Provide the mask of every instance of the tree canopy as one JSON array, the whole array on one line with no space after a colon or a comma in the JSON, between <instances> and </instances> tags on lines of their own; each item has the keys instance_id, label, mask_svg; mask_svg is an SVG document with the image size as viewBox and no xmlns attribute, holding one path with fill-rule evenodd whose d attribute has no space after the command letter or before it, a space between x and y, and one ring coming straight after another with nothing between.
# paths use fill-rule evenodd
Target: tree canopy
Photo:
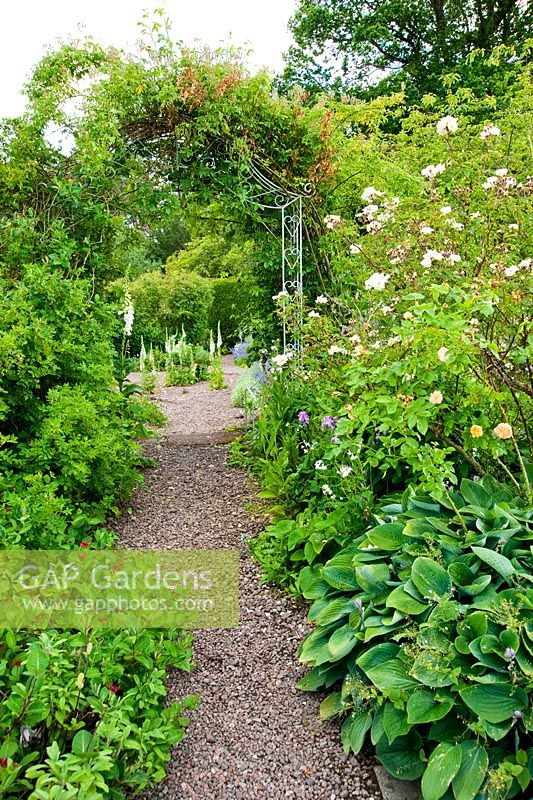
<instances>
[{"instance_id":1,"label":"tree canopy","mask_svg":"<svg viewBox=\"0 0 533 800\"><path fill-rule=\"evenodd\" d=\"M532 35L533 17L530 4L521 0L398 0L300 0L299 6L290 23L295 41L288 54L284 80L288 86L296 81L312 91L329 89L367 93L377 86L380 94L403 85L412 96L437 90L439 77L444 73L468 66L465 59L476 50L488 52L499 46L520 47Z\"/></svg>"}]
</instances>

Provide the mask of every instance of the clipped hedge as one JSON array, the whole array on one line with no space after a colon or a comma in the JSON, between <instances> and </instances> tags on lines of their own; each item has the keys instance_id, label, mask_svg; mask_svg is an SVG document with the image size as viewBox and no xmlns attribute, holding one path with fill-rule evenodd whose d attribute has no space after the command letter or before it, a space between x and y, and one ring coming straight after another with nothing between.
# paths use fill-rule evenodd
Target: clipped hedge
<instances>
[{"instance_id":1,"label":"clipped hedge","mask_svg":"<svg viewBox=\"0 0 533 800\"><path fill-rule=\"evenodd\" d=\"M139 353L141 336L146 342L163 349L167 330L170 334L181 333L182 327L186 330L188 340L193 343L204 343L208 337L210 324L209 315L213 300L213 292L210 281L194 273L177 273L163 274L157 270L145 274L136 279L130 286L135 312L135 318L131 340L132 353Z\"/></svg>"}]
</instances>

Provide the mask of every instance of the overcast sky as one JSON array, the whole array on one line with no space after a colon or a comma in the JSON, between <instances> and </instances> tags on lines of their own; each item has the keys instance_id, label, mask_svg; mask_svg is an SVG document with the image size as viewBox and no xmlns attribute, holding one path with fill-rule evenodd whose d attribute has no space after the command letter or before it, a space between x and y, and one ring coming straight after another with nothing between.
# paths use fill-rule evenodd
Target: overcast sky
<instances>
[{"instance_id":1,"label":"overcast sky","mask_svg":"<svg viewBox=\"0 0 533 800\"><path fill-rule=\"evenodd\" d=\"M288 47L290 39L286 24L296 5L296 0L168 0L164 3L159 0L14 0L2 3L0 22L2 33L0 40L0 117L16 115L24 109L24 100L19 93L22 85L47 47L70 35L90 34L99 42L120 47L133 46L139 35L137 24L144 10L164 6L173 23L173 37L192 45L196 39L213 47L229 41L237 45L248 44L254 51L252 66L267 66L278 70L282 63L282 54Z\"/></svg>"}]
</instances>

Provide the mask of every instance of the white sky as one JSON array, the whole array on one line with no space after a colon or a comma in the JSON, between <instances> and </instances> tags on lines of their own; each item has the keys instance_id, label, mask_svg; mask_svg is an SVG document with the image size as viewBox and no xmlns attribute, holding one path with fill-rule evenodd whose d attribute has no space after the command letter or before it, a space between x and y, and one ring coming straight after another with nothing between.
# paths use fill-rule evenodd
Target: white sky
<instances>
[{"instance_id":1,"label":"white sky","mask_svg":"<svg viewBox=\"0 0 533 800\"><path fill-rule=\"evenodd\" d=\"M111 44L120 48L134 45L139 36L138 23L144 10L164 6L173 24L172 37L193 45L196 39L213 47L226 43L249 46L254 52L251 62L252 67L267 66L275 70L282 66L282 54L288 47L291 39L286 25L296 5L296 0L198 0L78 0L3 0L0 9L0 117L20 114L24 107L24 99L20 94L21 87L48 46L57 44L59 39L72 35L89 34L97 41L105 45Z\"/></svg>"}]
</instances>

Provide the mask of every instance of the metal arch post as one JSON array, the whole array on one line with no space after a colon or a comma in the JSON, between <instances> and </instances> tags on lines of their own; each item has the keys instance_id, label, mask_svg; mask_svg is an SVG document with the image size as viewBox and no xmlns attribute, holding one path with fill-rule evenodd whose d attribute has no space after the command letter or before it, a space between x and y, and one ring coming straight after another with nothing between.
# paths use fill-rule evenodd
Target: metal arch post
<instances>
[{"instance_id":1,"label":"metal arch post","mask_svg":"<svg viewBox=\"0 0 533 800\"><path fill-rule=\"evenodd\" d=\"M288 342L286 321L283 325L283 352L291 351L297 354L301 354L302 348L300 331L303 320L303 200L311 195L310 187L306 187L306 195L290 191L273 182L253 162L250 167L251 181L258 185L258 191L246 199L261 208L281 211L281 289L293 297L296 307L297 327L293 341Z\"/></svg>"}]
</instances>

